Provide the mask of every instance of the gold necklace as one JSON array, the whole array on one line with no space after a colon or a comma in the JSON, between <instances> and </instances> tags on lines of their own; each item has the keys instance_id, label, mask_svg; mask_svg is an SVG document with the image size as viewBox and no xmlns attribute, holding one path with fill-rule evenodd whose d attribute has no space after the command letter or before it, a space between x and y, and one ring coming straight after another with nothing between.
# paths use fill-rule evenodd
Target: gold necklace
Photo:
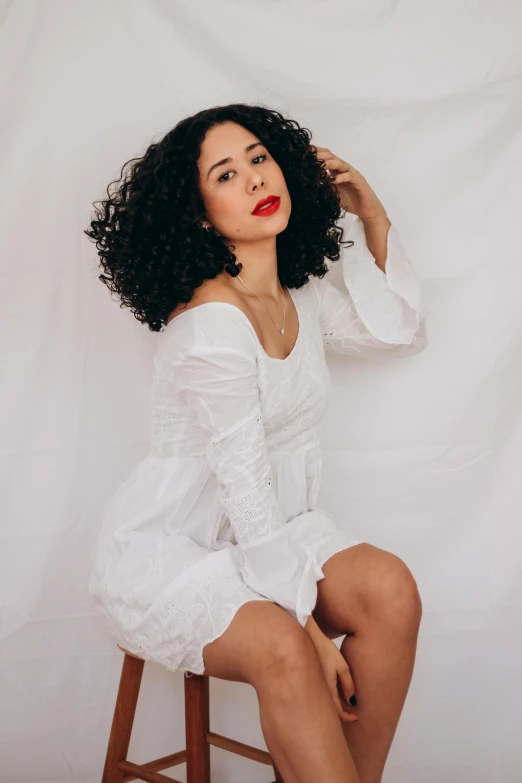
<instances>
[{"instance_id":1,"label":"gold necklace","mask_svg":"<svg viewBox=\"0 0 522 783\"><path fill-rule=\"evenodd\" d=\"M286 298L284 294L280 282L278 277L279 286L284 299L283 324L283 326L280 330L279 328L273 319L267 306L263 299L253 292L244 282L241 278L239 274L237 276L249 291L262 301L272 321L280 333L284 336L284 332L286 305Z\"/></svg>"}]
</instances>

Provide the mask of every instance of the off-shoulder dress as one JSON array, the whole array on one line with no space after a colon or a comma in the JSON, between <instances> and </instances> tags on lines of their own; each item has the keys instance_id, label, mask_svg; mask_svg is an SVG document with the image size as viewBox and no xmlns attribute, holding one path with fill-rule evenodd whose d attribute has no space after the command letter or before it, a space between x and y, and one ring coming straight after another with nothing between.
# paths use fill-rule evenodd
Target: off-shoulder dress
<instances>
[{"instance_id":1,"label":"off-shoulder dress","mask_svg":"<svg viewBox=\"0 0 522 783\"><path fill-rule=\"evenodd\" d=\"M233 304L220 302L202 303L178 315L160 333L155 352L151 396L151 450L103 506L99 535L91 559L89 594L112 636L129 651L172 670L204 674L203 647L225 632L239 606L250 600L267 600L279 604L303 626L317 603L317 581L324 578L323 563L335 553L361 542L344 519L336 519L317 505L321 481L322 453L318 430L330 397L330 376L324 351L354 357L406 357L424 350L427 340L419 280L393 224L388 231L386 273L380 270L368 248L362 221L356 216L345 236L355 243L345 250L341 262L346 291L341 291L326 278L312 277L301 289L289 289L299 318L299 332L293 349L284 360L268 356L246 314Z\"/></svg>"}]
</instances>

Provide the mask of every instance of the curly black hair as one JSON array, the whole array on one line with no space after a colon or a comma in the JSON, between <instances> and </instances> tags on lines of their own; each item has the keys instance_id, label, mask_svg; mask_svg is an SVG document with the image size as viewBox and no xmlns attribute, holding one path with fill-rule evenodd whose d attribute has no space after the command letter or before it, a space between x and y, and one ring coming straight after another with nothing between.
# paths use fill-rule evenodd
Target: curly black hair
<instances>
[{"instance_id":1,"label":"curly black hair","mask_svg":"<svg viewBox=\"0 0 522 783\"><path fill-rule=\"evenodd\" d=\"M343 243L343 229L336 225L342 210L337 192L323 161L319 161L311 143L312 132L275 110L259 105L236 103L203 110L181 121L159 141L151 143L142 157L132 159L123 165L119 179L110 183L106 190L108 199L93 202L95 216L84 233L95 242L103 271L98 278L120 299L120 307L129 307L138 321L148 324L150 331L159 332L173 309L180 303L189 302L196 288L224 271L235 277L241 270L232 251L234 246L225 244L221 237L201 229L200 222L206 212L198 183L199 174L197 166L201 145L209 129L223 122L232 121L252 132L267 148L282 170L292 202L292 209L288 225L276 238L278 275L282 285L291 288L301 288L311 276L324 277L328 269L323 259L339 260ZM111 193L114 183L118 187Z\"/></svg>"}]
</instances>

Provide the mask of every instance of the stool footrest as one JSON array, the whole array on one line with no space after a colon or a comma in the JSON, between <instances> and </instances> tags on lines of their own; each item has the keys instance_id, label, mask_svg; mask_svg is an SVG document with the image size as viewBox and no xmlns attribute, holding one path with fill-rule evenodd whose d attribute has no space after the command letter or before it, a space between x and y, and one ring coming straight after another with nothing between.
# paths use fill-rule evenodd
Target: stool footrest
<instances>
[{"instance_id":1,"label":"stool footrest","mask_svg":"<svg viewBox=\"0 0 522 783\"><path fill-rule=\"evenodd\" d=\"M162 757L144 764L137 765L126 760L119 762L118 766L123 771L129 773L125 775L123 779L123 783L137 779L137 777L130 773L137 771L137 768L142 769L150 773L155 773L161 770L170 768L186 762L187 750L181 750L181 751ZM124 769L122 765L132 766L136 768L131 771L130 769ZM170 781L173 779L162 776Z\"/></svg>"},{"instance_id":2,"label":"stool footrest","mask_svg":"<svg viewBox=\"0 0 522 783\"><path fill-rule=\"evenodd\" d=\"M183 783L181 781L151 770L147 770L146 766L137 764L127 761L121 761L118 765L119 769L129 774L124 775L123 780L124 782L138 779L139 780L146 781L146 783Z\"/></svg>"},{"instance_id":3,"label":"stool footrest","mask_svg":"<svg viewBox=\"0 0 522 783\"><path fill-rule=\"evenodd\" d=\"M273 766L273 760L268 752L238 741L213 732L207 732L207 739L209 744L261 763L265 764L269 766Z\"/></svg>"}]
</instances>

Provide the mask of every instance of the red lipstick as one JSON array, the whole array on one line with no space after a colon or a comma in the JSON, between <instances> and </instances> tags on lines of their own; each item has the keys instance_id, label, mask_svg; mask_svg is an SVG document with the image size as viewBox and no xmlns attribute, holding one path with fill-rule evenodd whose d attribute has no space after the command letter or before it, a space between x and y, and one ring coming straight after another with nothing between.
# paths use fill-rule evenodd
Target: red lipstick
<instances>
[{"instance_id":1,"label":"red lipstick","mask_svg":"<svg viewBox=\"0 0 522 783\"><path fill-rule=\"evenodd\" d=\"M271 195L259 201L254 209L251 214L257 216L261 216L270 215L274 213L279 209L280 203L280 198L273 195Z\"/></svg>"}]
</instances>

